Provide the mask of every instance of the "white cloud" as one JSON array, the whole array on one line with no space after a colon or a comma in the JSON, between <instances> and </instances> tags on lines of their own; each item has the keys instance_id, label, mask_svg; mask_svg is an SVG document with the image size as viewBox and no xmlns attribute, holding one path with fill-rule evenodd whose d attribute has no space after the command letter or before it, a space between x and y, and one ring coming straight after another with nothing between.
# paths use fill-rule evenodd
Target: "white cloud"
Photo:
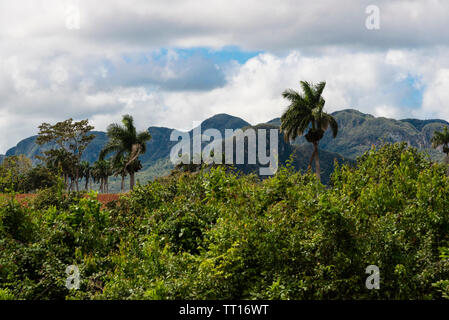
<instances>
[{"instance_id":1,"label":"white cloud","mask_svg":"<svg viewBox=\"0 0 449 320\"><path fill-rule=\"evenodd\" d=\"M371 113L378 116L405 117L409 115L409 111L405 108L393 107L394 103L401 98L390 92L389 88L394 87L401 78L397 76L405 72L413 72L404 66L393 66L387 62L389 53L353 53L343 50L339 50L327 55L310 57L297 51L293 51L285 57L280 57L270 54L262 54L250 60L229 78L226 86L209 91L196 93L188 92L161 93L164 101L179 118L175 120L173 116L168 119L185 128L192 120L200 120L219 112L226 112L243 118L252 123L263 122L279 116L286 106L286 102L281 97L281 92L287 88L299 89L299 80L306 80L316 82L326 80L327 84L324 94L326 101L326 108L330 112L347 108L356 108L363 112Z\"/></svg>"},{"instance_id":2,"label":"white cloud","mask_svg":"<svg viewBox=\"0 0 449 320\"><path fill-rule=\"evenodd\" d=\"M216 113L224 112L239 116L252 123L261 122L279 116L286 105L280 94L285 88L298 88L298 80L327 81L325 95L329 112L350 107L375 115L398 117L440 117L449 120L448 96L449 76L449 33L440 31L449 29L449 1L423 0L370 1L366 0L316 1L233 0L225 1L176 0L168 1L111 0L106 2L79 0L26 0L12 1L0 0L0 154L20 140L36 132L40 122L55 122L71 117L78 119L89 118L99 130L104 130L109 123L119 121L122 114L132 113L141 129L151 125L162 125L184 129L190 128L192 121L201 120ZM174 49L197 46L219 49L226 45L265 52L241 65L234 63L219 66L213 61L200 56L180 57ZM370 31L365 28L365 6L376 3L380 8L381 30ZM422 104L411 109L402 101L410 92L411 86L422 91ZM66 9L77 5L80 15L80 29L67 29L67 18L74 12ZM155 58L151 54L164 48L167 52ZM145 64L138 63L141 58L148 59ZM124 61L124 57L131 58L131 63Z\"/></svg>"},{"instance_id":3,"label":"white cloud","mask_svg":"<svg viewBox=\"0 0 449 320\"><path fill-rule=\"evenodd\" d=\"M423 103L422 107L421 114L426 115L432 117L441 117L447 120L449 119L449 68L445 68L437 71L433 80L429 83L428 88L425 93L423 97Z\"/></svg>"}]
</instances>

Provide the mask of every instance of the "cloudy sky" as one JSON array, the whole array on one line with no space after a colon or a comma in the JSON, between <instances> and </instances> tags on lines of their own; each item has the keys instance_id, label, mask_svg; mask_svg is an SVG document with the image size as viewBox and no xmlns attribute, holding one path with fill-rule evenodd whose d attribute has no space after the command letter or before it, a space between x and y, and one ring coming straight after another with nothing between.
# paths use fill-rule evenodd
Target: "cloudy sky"
<instances>
[{"instance_id":1,"label":"cloudy sky","mask_svg":"<svg viewBox=\"0 0 449 320\"><path fill-rule=\"evenodd\" d=\"M327 112L352 108L374 115L398 118L441 118L449 121L449 1L445 0L325 0L308 1L272 0L141 0L0 0L0 154L16 144L19 140L37 133L37 126L44 121L52 123L72 117L77 120L88 118L97 130L104 130L109 123L120 121L122 115L128 113L133 115L140 130L152 125L191 129L193 121L200 121L216 113L229 113L255 124L280 116L286 105L280 95L285 88L298 88L298 80L327 81L325 93ZM366 11L371 4L379 9L379 29L366 28L375 25L375 11Z\"/></svg>"}]
</instances>

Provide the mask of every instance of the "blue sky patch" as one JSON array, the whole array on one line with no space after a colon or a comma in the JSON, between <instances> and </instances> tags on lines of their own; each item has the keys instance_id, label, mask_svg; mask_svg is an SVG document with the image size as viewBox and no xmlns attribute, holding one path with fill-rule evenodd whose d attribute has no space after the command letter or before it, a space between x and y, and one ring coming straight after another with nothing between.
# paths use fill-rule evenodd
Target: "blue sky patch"
<instances>
[{"instance_id":1,"label":"blue sky patch","mask_svg":"<svg viewBox=\"0 0 449 320\"><path fill-rule=\"evenodd\" d=\"M409 74L408 76L399 83L402 88L402 98L400 102L401 106L407 107L413 109L417 109L421 107L423 99L423 95L424 89L420 84L420 78Z\"/></svg>"}]
</instances>

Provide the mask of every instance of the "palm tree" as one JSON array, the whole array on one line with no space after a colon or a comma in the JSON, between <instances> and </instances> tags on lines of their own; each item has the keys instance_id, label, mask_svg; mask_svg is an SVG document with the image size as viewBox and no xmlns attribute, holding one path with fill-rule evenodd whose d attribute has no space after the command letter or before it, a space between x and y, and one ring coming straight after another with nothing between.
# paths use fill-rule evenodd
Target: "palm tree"
<instances>
[{"instance_id":1,"label":"palm tree","mask_svg":"<svg viewBox=\"0 0 449 320\"><path fill-rule=\"evenodd\" d=\"M88 161L82 161L80 164L80 174L81 178L85 178L85 190L88 190L89 183L91 176L91 171L92 169Z\"/></svg>"},{"instance_id":2,"label":"palm tree","mask_svg":"<svg viewBox=\"0 0 449 320\"><path fill-rule=\"evenodd\" d=\"M73 169L76 164L75 163L73 157L71 157L70 153L63 149L58 149L53 151L51 155L48 158L46 164L48 169L52 171L57 175L60 171L63 177L66 190L69 191L72 189L73 185L74 170ZM38 156L38 159L42 160L42 157ZM69 179L71 180L69 185Z\"/></svg>"},{"instance_id":3,"label":"palm tree","mask_svg":"<svg viewBox=\"0 0 449 320\"><path fill-rule=\"evenodd\" d=\"M112 169L110 161L104 160L98 160L93 164L92 169L92 176L94 180L95 183L100 183L100 192L103 193L107 193L108 191L108 179L112 174Z\"/></svg>"},{"instance_id":4,"label":"palm tree","mask_svg":"<svg viewBox=\"0 0 449 320\"><path fill-rule=\"evenodd\" d=\"M121 177L121 190L122 194L124 192L125 184L125 178L127 174L127 173L124 168L126 163L124 157L119 157L121 158L114 158L114 160L116 161L112 162L112 171L114 176L116 177L120 175Z\"/></svg>"},{"instance_id":5,"label":"palm tree","mask_svg":"<svg viewBox=\"0 0 449 320\"><path fill-rule=\"evenodd\" d=\"M100 159L104 159L107 154L114 152L115 154L112 159L112 163L117 163L119 159L123 157L125 159L123 169L125 173L130 175L130 189L133 189L135 182L135 174L140 168L135 171L136 167L132 167L133 162L137 160L140 155L146 152L146 142L152 138L148 131L144 131L137 133L132 116L128 115L124 115L122 120L123 126L115 123L108 126L107 133L109 140L108 142L100 154Z\"/></svg>"},{"instance_id":6,"label":"palm tree","mask_svg":"<svg viewBox=\"0 0 449 320\"><path fill-rule=\"evenodd\" d=\"M305 81L300 81L300 85L304 94L301 94L294 90L290 89L285 90L282 94L283 98L289 100L290 104L284 113L281 118L281 130L284 134L284 138L287 142L293 140L297 137L302 135L307 130L305 137L307 141L313 144L314 150L310 159L309 167L310 169L314 158L315 159L316 175L320 182L320 165L319 160L318 145L326 130L330 127L334 138L338 135L338 124L334 118L323 110L325 101L322 95L326 82L321 82L315 85Z\"/></svg>"},{"instance_id":7,"label":"palm tree","mask_svg":"<svg viewBox=\"0 0 449 320\"><path fill-rule=\"evenodd\" d=\"M436 131L435 131L433 136L431 140L433 149L434 148L436 148L440 146L443 146L443 151L446 155L446 157L449 157L449 131L447 126L445 126L442 132Z\"/></svg>"}]
</instances>

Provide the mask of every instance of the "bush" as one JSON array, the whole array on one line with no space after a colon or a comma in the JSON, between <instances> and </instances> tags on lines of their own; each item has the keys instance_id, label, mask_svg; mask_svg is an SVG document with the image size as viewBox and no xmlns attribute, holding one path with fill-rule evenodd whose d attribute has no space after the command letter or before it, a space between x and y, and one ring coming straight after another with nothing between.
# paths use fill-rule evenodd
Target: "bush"
<instances>
[{"instance_id":1,"label":"bush","mask_svg":"<svg viewBox=\"0 0 449 320\"><path fill-rule=\"evenodd\" d=\"M0 294L20 299L317 299L439 299L449 297L449 263L447 251L449 244L449 185L446 166L430 162L428 158L403 144L387 145L377 149L372 149L359 159L355 167L337 165L329 188L319 184L314 175L295 172L291 165L279 169L275 176L261 181L256 176L238 176L225 168L219 167L192 173L182 173L140 186L104 210L92 194L87 199L76 194L64 195L55 187L39 193L32 209L27 209L12 201L1 210L0 269ZM65 289L65 267L73 264L79 267L81 280L79 291ZM380 269L380 290L368 290L365 286L367 265L377 265Z\"/></svg>"}]
</instances>

